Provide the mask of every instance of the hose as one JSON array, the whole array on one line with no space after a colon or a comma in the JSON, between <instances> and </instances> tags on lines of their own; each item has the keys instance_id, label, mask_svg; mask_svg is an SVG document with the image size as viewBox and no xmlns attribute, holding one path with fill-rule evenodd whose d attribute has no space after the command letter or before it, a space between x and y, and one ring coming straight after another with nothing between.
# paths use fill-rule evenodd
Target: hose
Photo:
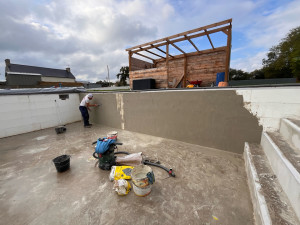
<instances>
[{"instance_id":1,"label":"hose","mask_svg":"<svg viewBox=\"0 0 300 225\"><path fill-rule=\"evenodd\" d=\"M175 177L175 174L172 170L172 168L169 169L159 164L150 162L148 161L146 161L142 162L146 165L150 165L158 167L165 170L170 176Z\"/></svg>"},{"instance_id":2,"label":"hose","mask_svg":"<svg viewBox=\"0 0 300 225\"><path fill-rule=\"evenodd\" d=\"M157 163L153 163L147 160L143 161L143 164L148 165L150 165L158 167L166 171L170 176L175 177L175 173L173 172L172 168L169 169ZM123 151L117 151L119 152L114 152L114 154L124 154L128 155L131 153ZM93 155L94 158L98 159L97 155L96 157L96 152L94 152Z\"/></svg>"},{"instance_id":3,"label":"hose","mask_svg":"<svg viewBox=\"0 0 300 225\"><path fill-rule=\"evenodd\" d=\"M175 177L175 173L173 172L172 168L169 169L157 163L153 163L147 160L143 161L143 164L148 165L150 165L158 167L165 170L170 176ZM115 154L125 154L129 155L130 153L123 151L118 151L120 152L115 152Z\"/></svg>"},{"instance_id":4,"label":"hose","mask_svg":"<svg viewBox=\"0 0 300 225\"><path fill-rule=\"evenodd\" d=\"M119 152L114 152L114 154L124 154L129 155L130 153L123 151L117 151Z\"/></svg>"}]
</instances>

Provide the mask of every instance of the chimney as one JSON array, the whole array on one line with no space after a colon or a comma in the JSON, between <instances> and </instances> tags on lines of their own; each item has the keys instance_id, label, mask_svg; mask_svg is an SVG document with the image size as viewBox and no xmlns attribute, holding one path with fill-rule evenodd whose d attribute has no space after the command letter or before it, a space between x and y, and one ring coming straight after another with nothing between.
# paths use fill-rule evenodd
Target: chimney
<instances>
[{"instance_id":1,"label":"chimney","mask_svg":"<svg viewBox=\"0 0 300 225\"><path fill-rule=\"evenodd\" d=\"M11 66L10 65L10 59L5 59L6 68L7 67Z\"/></svg>"},{"instance_id":2,"label":"chimney","mask_svg":"<svg viewBox=\"0 0 300 225\"><path fill-rule=\"evenodd\" d=\"M70 72L70 67L67 67L66 70L69 74L71 71Z\"/></svg>"}]
</instances>

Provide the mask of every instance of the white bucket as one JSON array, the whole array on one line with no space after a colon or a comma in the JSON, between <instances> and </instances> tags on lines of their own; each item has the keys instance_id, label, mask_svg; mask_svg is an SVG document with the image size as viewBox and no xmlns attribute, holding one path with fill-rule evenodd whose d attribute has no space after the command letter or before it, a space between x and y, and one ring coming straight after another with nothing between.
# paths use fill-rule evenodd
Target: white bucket
<instances>
[{"instance_id":1,"label":"white bucket","mask_svg":"<svg viewBox=\"0 0 300 225\"><path fill-rule=\"evenodd\" d=\"M117 140L117 138L118 132L116 131L112 131L108 133L107 136L108 139L113 139Z\"/></svg>"},{"instance_id":2,"label":"white bucket","mask_svg":"<svg viewBox=\"0 0 300 225\"><path fill-rule=\"evenodd\" d=\"M136 195L140 196L144 196L148 195L151 191L151 187L154 182L155 182L155 178L152 170L151 167L150 167L146 165L139 165L141 166L137 166L132 169L131 176L133 185L133 189Z\"/></svg>"},{"instance_id":3,"label":"white bucket","mask_svg":"<svg viewBox=\"0 0 300 225\"><path fill-rule=\"evenodd\" d=\"M144 197L150 194L152 185L149 185L143 188L137 187L133 182L133 190L136 195L142 197Z\"/></svg>"}]
</instances>

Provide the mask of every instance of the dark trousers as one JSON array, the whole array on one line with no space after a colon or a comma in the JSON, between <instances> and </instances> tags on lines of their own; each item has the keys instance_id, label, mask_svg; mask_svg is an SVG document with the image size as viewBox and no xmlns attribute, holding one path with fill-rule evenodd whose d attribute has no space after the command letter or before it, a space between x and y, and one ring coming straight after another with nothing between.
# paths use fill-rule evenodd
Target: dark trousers
<instances>
[{"instance_id":1,"label":"dark trousers","mask_svg":"<svg viewBox=\"0 0 300 225\"><path fill-rule=\"evenodd\" d=\"M87 107L83 106L80 106L79 109L82 115L84 122L84 126L88 126L89 124L89 115Z\"/></svg>"}]
</instances>

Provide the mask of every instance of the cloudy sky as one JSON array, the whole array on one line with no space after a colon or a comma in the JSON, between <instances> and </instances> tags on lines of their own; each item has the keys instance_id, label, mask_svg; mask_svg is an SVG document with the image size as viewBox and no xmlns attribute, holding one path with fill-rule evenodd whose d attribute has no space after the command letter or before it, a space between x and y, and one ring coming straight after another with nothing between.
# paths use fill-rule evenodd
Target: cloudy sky
<instances>
[{"instance_id":1,"label":"cloudy sky","mask_svg":"<svg viewBox=\"0 0 300 225\"><path fill-rule=\"evenodd\" d=\"M164 0L15 0L0 0L0 13L1 17L0 24L0 80L5 80L4 73L5 64L4 59L9 58L11 63L63 69L69 66L77 79L93 82L106 79L107 75L107 65L109 66L111 79L115 79L120 67L128 65L128 54L124 49L140 44L213 23L232 18L233 22L231 68L235 68L250 71L261 67L261 61L265 56L269 48L277 44L293 28L300 26L300 0ZM218 36L213 41L218 41Z\"/></svg>"}]
</instances>

